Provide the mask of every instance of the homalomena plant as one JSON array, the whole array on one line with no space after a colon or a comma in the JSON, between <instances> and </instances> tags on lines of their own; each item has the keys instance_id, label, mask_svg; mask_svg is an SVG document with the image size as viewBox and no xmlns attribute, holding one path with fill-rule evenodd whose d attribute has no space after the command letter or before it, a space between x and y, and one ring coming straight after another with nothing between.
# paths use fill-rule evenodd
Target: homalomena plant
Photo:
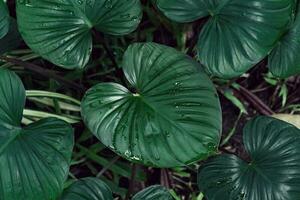
<instances>
[{"instance_id":1,"label":"homalomena plant","mask_svg":"<svg viewBox=\"0 0 300 200\"><path fill-rule=\"evenodd\" d=\"M72 185L65 190L59 200L113 200L112 192L108 186L102 181L96 178L87 177L74 182ZM132 197L132 200L173 200L172 196L166 188L162 186L158 185L154 185L147 188L141 191Z\"/></svg>"},{"instance_id":2,"label":"homalomena plant","mask_svg":"<svg viewBox=\"0 0 300 200\"><path fill-rule=\"evenodd\" d=\"M186 22L191 22L197 19L208 17L207 21L200 33L197 48L199 60L210 74L223 78L230 78L238 76L242 74L259 62L273 49L279 39L285 31L292 19L293 11L295 0L226 0L222 1L208 0L155 0L157 7L169 18L177 22L185 23Z\"/></svg>"},{"instance_id":3,"label":"homalomena plant","mask_svg":"<svg viewBox=\"0 0 300 200\"><path fill-rule=\"evenodd\" d=\"M244 161L234 155L220 155L210 160L201 167L198 178L200 188L205 194L207 200L218 200L222 199L231 200L287 200L294 200L299 199L300 195L300 130L290 124L274 118L261 116L252 120L245 126L243 140L246 150L249 155L249 161Z\"/></svg>"},{"instance_id":4,"label":"homalomena plant","mask_svg":"<svg viewBox=\"0 0 300 200\"><path fill-rule=\"evenodd\" d=\"M128 88L116 83L101 83L91 88L86 94L82 101L82 113L83 119L90 130L109 148L129 160L151 166L166 167L182 166L206 158L215 152L219 143L221 126L221 111L218 96L213 85L198 63L185 55L169 47L153 43L137 43L130 46L124 54L122 67L129 84Z\"/></svg>"},{"instance_id":5,"label":"homalomena plant","mask_svg":"<svg viewBox=\"0 0 300 200\"><path fill-rule=\"evenodd\" d=\"M54 0L50 1L46 0L17 0L17 15L20 33L27 44L31 49L39 54L44 58L59 66L70 69L85 67L89 60L92 49L92 29L111 35L122 35L127 34L135 30L141 19L142 15L141 4L139 0Z\"/></svg>"},{"instance_id":6,"label":"homalomena plant","mask_svg":"<svg viewBox=\"0 0 300 200\"><path fill-rule=\"evenodd\" d=\"M56 200L63 188L63 185L68 175L73 145L73 130L71 126L65 122L54 118L47 118L24 127L21 126L21 120L23 115L23 111L25 103L25 90L21 81L13 72L1 69L0 72L0 192L0 200Z\"/></svg>"},{"instance_id":7,"label":"homalomena plant","mask_svg":"<svg viewBox=\"0 0 300 200\"><path fill-rule=\"evenodd\" d=\"M296 74L300 74L300 55L299 57L300 48L300 1L298 1L298 8L296 11L296 15L295 20L292 24L288 29L276 46L272 51L269 57L269 62L268 66L273 75L278 77L285 78Z\"/></svg>"}]
</instances>

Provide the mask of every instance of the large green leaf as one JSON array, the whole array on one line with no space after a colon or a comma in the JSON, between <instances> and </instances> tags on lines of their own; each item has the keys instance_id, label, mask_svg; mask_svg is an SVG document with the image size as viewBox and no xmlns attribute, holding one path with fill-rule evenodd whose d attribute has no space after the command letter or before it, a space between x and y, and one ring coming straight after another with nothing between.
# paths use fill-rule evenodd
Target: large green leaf
<instances>
[{"instance_id":1,"label":"large green leaf","mask_svg":"<svg viewBox=\"0 0 300 200\"><path fill-rule=\"evenodd\" d=\"M291 27L283 37L277 44L275 48L271 53L269 57L269 67L272 74L278 77L285 78L289 76L299 74L300 72L300 1L298 4L298 8L296 18L294 23Z\"/></svg>"},{"instance_id":2,"label":"large green leaf","mask_svg":"<svg viewBox=\"0 0 300 200\"><path fill-rule=\"evenodd\" d=\"M215 151L220 139L221 119L221 113L218 96L212 83L202 69L200 65L185 55L169 47L153 43L142 44L138 43L128 47L123 59L123 70L133 92L121 85L114 83L101 83L91 88L86 94L82 102L82 113L84 121L91 131L108 147L129 160L152 166L163 167L169 167L185 165L197 160L205 159Z\"/></svg>"},{"instance_id":3,"label":"large green leaf","mask_svg":"<svg viewBox=\"0 0 300 200\"><path fill-rule=\"evenodd\" d=\"M3 0L0 0L0 39L4 37L8 32L9 28L9 15L7 7Z\"/></svg>"},{"instance_id":4,"label":"large green leaf","mask_svg":"<svg viewBox=\"0 0 300 200\"><path fill-rule=\"evenodd\" d=\"M46 59L61 67L73 69L74 68L83 68L88 62L92 49L92 36L91 29L94 28L102 32L113 35L121 35L129 33L136 29L142 16L140 0L50 0L19 0L17 4L17 12L19 28L22 35L28 46Z\"/></svg>"},{"instance_id":5,"label":"large green leaf","mask_svg":"<svg viewBox=\"0 0 300 200\"><path fill-rule=\"evenodd\" d=\"M112 192L111 191L107 185L102 181L98 179L94 178L85 178L80 180L79 180L74 183L68 188L65 190L60 200L113 200Z\"/></svg>"},{"instance_id":6,"label":"large green leaf","mask_svg":"<svg viewBox=\"0 0 300 200\"><path fill-rule=\"evenodd\" d=\"M300 130L292 125L277 119L269 117L257 117L248 123L244 130L244 145L250 157L250 161L246 162L233 155L221 155L214 158L202 166L199 175L199 187L203 190L207 200L218 200L222 199L231 200L243 199L248 200L295 200L300 198Z\"/></svg>"},{"instance_id":7,"label":"large green leaf","mask_svg":"<svg viewBox=\"0 0 300 200\"><path fill-rule=\"evenodd\" d=\"M181 22L185 22L206 16L210 16L208 20L201 31L197 47L198 49L198 56L200 60L205 66L207 71L213 75L224 78L231 78L241 75L264 58L271 50L275 45L276 41L280 38L292 18L292 13L294 6L294 0L208 0L204 1L194 0L157 0L157 6L171 19Z\"/></svg>"},{"instance_id":8,"label":"large green leaf","mask_svg":"<svg viewBox=\"0 0 300 200\"><path fill-rule=\"evenodd\" d=\"M159 185L153 185L155 186L151 186L141 191L135 195L132 199L133 200L173 200L172 196L171 195L167 189Z\"/></svg>"},{"instance_id":9,"label":"large green leaf","mask_svg":"<svg viewBox=\"0 0 300 200\"><path fill-rule=\"evenodd\" d=\"M73 131L71 127L63 121L52 118L44 119L25 127L20 126L25 100L25 91L21 81L15 74L9 71L1 69L0 72L0 192L0 199L3 200L39 200L43 199L52 200L56 200L62 189L64 181L66 180L68 173L73 145Z\"/></svg>"}]
</instances>

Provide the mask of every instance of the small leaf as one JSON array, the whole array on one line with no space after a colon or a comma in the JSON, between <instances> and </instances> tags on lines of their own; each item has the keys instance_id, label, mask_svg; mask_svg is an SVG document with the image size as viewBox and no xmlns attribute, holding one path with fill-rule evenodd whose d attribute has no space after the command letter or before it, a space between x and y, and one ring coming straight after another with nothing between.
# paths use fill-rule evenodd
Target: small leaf
<instances>
[{"instance_id":1,"label":"small leaf","mask_svg":"<svg viewBox=\"0 0 300 200\"><path fill-rule=\"evenodd\" d=\"M84 121L91 131L107 146L122 156L132 161L151 166L166 167L182 166L198 160L205 159L216 151L220 139L221 121L221 111L218 97L214 86L197 62L172 48L153 43L138 43L130 46L125 53L122 66L127 79L133 92L121 85L114 83L101 83L91 88L86 94L82 101L82 114Z\"/></svg>"},{"instance_id":2,"label":"small leaf","mask_svg":"<svg viewBox=\"0 0 300 200\"><path fill-rule=\"evenodd\" d=\"M9 29L9 20L10 22L9 17L10 19L8 11L6 4L3 0L0 0L0 39L1 39L8 33Z\"/></svg>"},{"instance_id":3,"label":"small leaf","mask_svg":"<svg viewBox=\"0 0 300 200\"><path fill-rule=\"evenodd\" d=\"M209 18L201 31L197 46L199 59L209 73L215 76L226 78L230 78L240 76L263 59L272 49L275 45L278 39L285 31L292 18L292 13L294 6L294 0L225 0L221 1L211 0L157 0L156 3L158 8L168 17L173 20L181 22L188 22L205 17Z\"/></svg>"},{"instance_id":4,"label":"small leaf","mask_svg":"<svg viewBox=\"0 0 300 200\"><path fill-rule=\"evenodd\" d=\"M299 54L300 50L300 2L298 2L298 6L296 18L292 26L291 27L285 34L277 44L276 46L271 53L269 57L269 62L268 66L273 75L282 78L286 78L290 76L300 74L300 58Z\"/></svg>"},{"instance_id":5,"label":"small leaf","mask_svg":"<svg viewBox=\"0 0 300 200\"><path fill-rule=\"evenodd\" d=\"M68 188L64 191L62 196L59 200L113 200L112 192L111 191L107 185L102 181L98 179L94 178L85 178L75 182Z\"/></svg>"},{"instance_id":6,"label":"small leaf","mask_svg":"<svg viewBox=\"0 0 300 200\"><path fill-rule=\"evenodd\" d=\"M0 192L0 200L17 200L22 199L39 200L44 199L51 200L55 200L61 192L63 184L67 177L70 163L73 145L73 131L71 126L60 120L53 118L44 119L25 127L20 127L25 100L25 90L20 79L12 72L1 69L0 72Z\"/></svg>"},{"instance_id":7,"label":"small leaf","mask_svg":"<svg viewBox=\"0 0 300 200\"><path fill-rule=\"evenodd\" d=\"M153 185L155 186L151 186L141 191L135 195L132 199L133 200L173 200L173 198L169 192L165 187L158 185Z\"/></svg>"},{"instance_id":8,"label":"small leaf","mask_svg":"<svg viewBox=\"0 0 300 200\"><path fill-rule=\"evenodd\" d=\"M104 33L112 35L122 35L130 33L136 29L142 16L141 4L139 0L50 0L20 0L17 4L17 13L19 29L25 41L31 49L38 53L44 58L59 66L70 69L79 68L83 68L89 60L92 49L92 29L94 28Z\"/></svg>"},{"instance_id":9,"label":"small leaf","mask_svg":"<svg viewBox=\"0 0 300 200\"><path fill-rule=\"evenodd\" d=\"M244 129L244 136L243 140L246 150L250 157L250 161L246 162L242 160L234 155L220 155L210 160L201 167L198 178L199 187L204 193L207 200L218 200L222 199L231 200L287 200L294 200L299 198L300 192L300 160L299 156L300 152L300 130L290 124L271 117L257 117L249 122Z\"/></svg>"}]
</instances>

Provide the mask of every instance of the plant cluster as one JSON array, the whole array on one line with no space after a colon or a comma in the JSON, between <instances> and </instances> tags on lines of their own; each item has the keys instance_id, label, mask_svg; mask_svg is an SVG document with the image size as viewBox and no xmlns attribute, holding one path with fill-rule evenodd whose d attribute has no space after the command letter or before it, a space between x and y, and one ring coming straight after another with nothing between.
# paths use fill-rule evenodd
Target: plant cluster
<instances>
[{"instance_id":1,"label":"plant cluster","mask_svg":"<svg viewBox=\"0 0 300 200\"><path fill-rule=\"evenodd\" d=\"M247 90L233 81L264 61L270 72L265 80L271 84L277 85L281 78L286 78L300 74L300 2L295 0L155 0L148 2L136 0L18 0L12 3L0 0L0 200L104 200L123 199L142 200L163 200L180 199L176 192L160 185L152 185L132 196L133 178L144 180L144 175L137 165L163 169L171 168L182 174L184 168L196 164L199 169L197 181L201 194L192 199L223 200L300 200L300 130L295 126L280 119L286 120L286 116L269 116L275 114ZM222 140L222 108L218 91L240 109L240 115L247 113L247 108L228 90L220 90L216 82L221 82L253 98L266 116L256 116L247 122L243 130L242 143L248 156L236 155L219 151L233 136L235 130ZM141 34L135 30L144 26L143 22L157 18L170 29L180 33L176 38L177 50L169 45L156 43L147 30ZM87 161L80 158L84 155L103 166L100 170L87 162L88 169L98 172L97 177L77 178L70 171L70 167ZM113 183L119 181L121 175L131 179L128 191L124 191ZM186 24L197 25L191 41L186 41ZM287 85L281 87L282 104L287 104ZM115 157L107 159L97 154L109 149ZM109 180L101 176L109 169L117 175ZM47 78L47 84L38 77L28 76L29 71ZM121 158L133 164L131 169L122 162L114 165ZM45 108L47 112L27 108ZM100 64L105 72L98 70ZM64 91L64 95L53 91ZM93 136L101 142L94 142ZM16 72L23 77L22 82ZM85 79L88 84L81 84ZM30 48L24 50L20 46Z\"/></svg>"}]
</instances>

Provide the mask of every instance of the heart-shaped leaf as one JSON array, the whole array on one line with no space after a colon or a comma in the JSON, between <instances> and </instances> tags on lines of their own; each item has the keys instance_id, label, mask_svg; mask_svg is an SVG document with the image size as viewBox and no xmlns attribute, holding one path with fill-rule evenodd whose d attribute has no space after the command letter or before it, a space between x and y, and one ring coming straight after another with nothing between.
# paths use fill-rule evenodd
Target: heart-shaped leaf
<instances>
[{"instance_id":1,"label":"heart-shaped leaf","mask_svg":"<svg viewBox=\"0 0 300 200\"><path fill-rule=\"evenodd\" d=\"M198 56L200 60L205 66L207 71L213 75L224 78L231 78L241 75L264 58L271 50L275 46L276 42L283 33L292 18L292 13L294 6L294 0L225 0L221 1L211 0L156 0L157 8L160 8L164 14L175 21L184 22L188 22L194 19L201 18L205 16L209 16L208 20L201 31L197 47L198 49Z\"/></svg>"},{"instance_id":2,"label":"heart-shaped leaf","mask_svg":"<svg viewBox=\"0 0 300 200\"><path fill-rule=\"evenodd\" d=\"M9 29L9 17L10 19L7 7L3 0L0 0L0 39L2 38L8 33Z\"/></svg>"},{"instance_id":3,"label":"heart-shaped leaf","mask_svg":"<svg viewBox=\"0 0 300 200\"><path fill-rule=\"evenodd\" d=\"M181 166L199 160L207 158L210 154L214 153L219 142L221 125L221 114L218 96L212 83L202 69L200 65L185 55L169 47L153 43L138 44L130 45L125 54L122 66L127 79L133 92L121 85L114 83L101 83L91 88L86 94L82 102L82 115L85 122L91 131L107 146L122 156L130 160L152 166L165 167Z\"/></svg>"},{"instance_id":4,"label":"heart-shaped leaf","mask_svg":"<svg viewBox=\"0 0 300 200\"><path fill-rule=\"evenodd\" d=\"M270 70L274 76L285 78L291 76L291 75L295 75L300 73L300 58L299 54L300 50L300 1L298 4L298 8L297 13L294 24L291 27L288 31L278 43L274 50L271 53L269 57L269 61L268 63Z\"/></svg>"},{"instance_id":5,"label":"heart-shaped leaf","mask_svg":"<svg viewBox=\"0 0 300 200\"><path fill-rule=\"evenodd\" d=\"M246 162L233 155L221 155L214 158L202 166L198 178L200 190L203 190L207 200L218 200L222 199L231 200L243 199L248 200L294 200L299 199L300 193L300 130L292 125L277 119L269 117L257 117L248 123L244 130L244 145L250 157L250 161Z\"/></svg>"},{"instance_id":6,"label":"heart-shaped leaf","mask_svg":"<svg viewBox=\"0 0 300 200\"><path fill-rule=\"evenodd\" d=\"M113 200L112 192L111 191L107 185L102 181L98 179L94 178L85 178L80 180L79 180L74 183L68 188L65 190L61 198L59 199L64 200Z\"/></svg>"},{"instance_id":7,"label":"heart-shaped leaf","mask_svg":"<svg viewBox=\"0 0 300 200\"><path fill-rule=\"evenodd\" d=\"M173 200L173 198L167 189L159 185L153 185L155 186L151 186L141 191L135 195L132 199L133 200Z\"/></svg>"},{"instance_id":8,"label":"heart-shaped leaf","mask_svg":"<svg viewBox=\"0 0 300 200\"><path fill-rule=\"evenodd\" d=\"M1 69L0 72L0 192L0 200L17 200L22 199L39 200L43 199L52 200L56 200L62 189L64 182L67 178L73 145L73 131L71 127L63 121L52 118L44 119L25 127L20 127L25 100L25 91L21 81L15 74L9 71Z\"/></svg>"},{"instance_id":9,"label":"heart-shaped leaf","mask_svg":"<svg viewBox=\"0 0 300 200\"><path fill-rule=\"evenodd\" d=\"M91 29L94 28L102 32L113 35L121 35L129 33L136 29L142 16L141 5L139 0L50 0L19 0L17 4L17 12L19 29L25 41L31 49L37 52L44 58L59 66L70 69L77 68L82 68L88 63L92 48L92 36Z\"/></svg>"}]
</instances>

